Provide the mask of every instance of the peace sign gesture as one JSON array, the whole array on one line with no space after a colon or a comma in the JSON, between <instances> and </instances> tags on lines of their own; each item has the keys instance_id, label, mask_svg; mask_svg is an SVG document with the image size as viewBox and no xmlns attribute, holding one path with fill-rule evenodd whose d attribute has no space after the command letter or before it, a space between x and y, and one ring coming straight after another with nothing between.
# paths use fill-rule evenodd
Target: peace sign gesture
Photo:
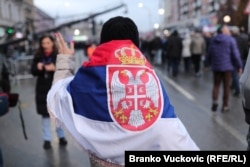
<instances>
[{"instance_id":1,"label":"peace sign gesture","mask_svg":"<svg viewBox=\"0 0 250 167\"><path fill-rule=\"evenodd\" d=\"M72 42L70 43L70 47L67 46L67 44L64 40L61 34L62 33L55 33L56 39L58 44L58 48L59 54L73 55L74 53L74 43Z\"/></svg>"}]
</instances>

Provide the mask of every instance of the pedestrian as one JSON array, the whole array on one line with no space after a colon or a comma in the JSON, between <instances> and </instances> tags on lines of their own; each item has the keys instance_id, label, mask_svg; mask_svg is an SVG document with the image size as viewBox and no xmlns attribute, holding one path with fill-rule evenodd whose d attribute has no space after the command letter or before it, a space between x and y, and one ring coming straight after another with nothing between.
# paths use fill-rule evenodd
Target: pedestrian
<instances>
[{"instance_id":1,"label":"pedestrian","mask_svg":"<svg viewBox=\"0 0 250 167\"><path fill-rule=\"evenodd\" d=\"M218 28L218 33L211 41L210 46L208 50L208 61L211 65L213 72L214 77L213 78L213 89L212 98L213 102L211 107L212 111L216 111L218 106L218 101L217 103L219 93L219 89L221 81L223 82L223 100L222 111L224 112L229 111L229 105L228 105L230 90L230 86L232 75L232 71L236 68L239 74L242 72L242 62L240 56L239 50L238 50L236 42L232 36L230 35L230 31L228 27L229 26L223 25L222 26Z\"/></svg>"},{"instance_id":2,"label":"pedestrian","mask_svg":"<svg viewBox=\"0 0 250 167\"><path fill-rule=\"evenodd\" d=\"M4 93L3 92L5 93L10 92L10 85L8 72L4 62L5 62L4 59L5 59L3 55L1 53L0 55L0 93ZM0 146L0 167L3 167L3 158L1 148ZM2 113L2 109L0 105L0 110L1 112L0 113ZM1 104L2 101L0 101L0 104Z\"/></svg>"},{"instance_id":3,"label":"pedestrian","mask_svg":"<svg viewBox=\"0 0 250 167\"><path fill-rule=\"evenodd\" d=\"M40 38L39 43L39 48L36 53L33 60L31 69L31 73L35 76L37 77L36 85L35 90L35 97L36 107L38 114L42 116L42 126L43 138L44 142L43 147L45 149L50 149L51 147L51 130L50 119L49 114L47 110L47 104L46 100L47 94L52 85L53 77L55 69L55 64L58 51L55 41L55 39L50 35L45 35ZM59 139L59 144L62 146L66 146L67 144L63 130L58 126L56 128L57 135Z\"/></svg>"},{"instance_id":4,"label":"pedestrian","mask_svg":"<svg viewBox=\"0 0 250 167\"><path fill-rule=\"evenodd\" d=\"M250 59L248 55L248 57L245 66L244 71L241 77L240 78L241 91L243 104L243 108L245 113L245 120L246 122L249 126L249 128L247 136L247 142L248 144L247 151L250 151L250 76L249 78L250 72Z\"/></svg>"},{"instance_id":5,"label":"pedestrian","mask_svg":"<svg viewBox=\"0 0 250 167\"><path fill-rule=\"evenodd\" d=\"M146 57L148 60L148 61L152 61L150 59L150 55L149 42L150 44L148 37L144 37L146 38L141 38L141 43L140 48L142 52Z\"/></svg>"},{"instance_id":6,"label":"pedestrian","mask_svg":"<svg viewBox=\"0 0 250 167\"><path fill-rule=\"evenodd\" d=\"M125 159L124 154L125 150L199 150L182 123L176 115L173 107L170 103L167 93L161 84L153 68L139 49L139 37L137 27L130 18L118 16L110 19L104 23L101 33L100 45L96 49L89 62L85 62L74 77L72 71L72 65L74 49L72 44L70 50L65 44L61 35L57 34L58 43L61 51L57 58L56 71L54 77L53 85L47 97L48 108L52 116L58 121L65 126L76 141L86 150L91 154L95 156L91 161L98 159L105 164L100 166L108 166L108 164L124 165Z\"/></svg>"},{"instance_id":7,"label":"pedestrian","mask_svg":"<svg viewBox=\"0 0 250 167\"><path fill-rule=\"evenodd\" d=\"M201 75L200 66L201 62L201 58L204 54L205 56L206 44L204 38L203 38L199 29L197 29L193 35L191 45L191 49L192 59L194 67L194 72L196 77L198 77Z\"/></svg>"},{"instance_id":8,"label":"pedestrian","mask_svg":"<svg viewBox=\"0 0 250 167\"><path fill-rule=\"evenodd\" d=\"M0 94L5 93L9 94L11 89L11 85L10 83L9 76L8 65L6 57L2 54L0 52ZM2 105L1 103L5 103L7 105L3 105L5 106L9 106L6 103L7 102L1 99L0 101L0 116L4 116L2 115L5 114L9 111L3 111L8 107L2 107ZM0 146L0 167L3 167L4 163L3 159L2 150Z\"/></svg>"},{"instance_id":9,"label":"pedestrian","mask_svg":"<svg viewBox=\"0 0 250 167\"><path fill-rule=\"evenodd\" d=\"M189 72L190 68L191 56L191 52L190 48L191 44L191 37L189 33L187 32L185 35L185 36L182 42L183 47L182 54L183 59L184 63L184 68L185 72Z\"/></svg>"},{"instance_id":10,"label":"pedestrian","mask_svg":"<svg viewBox=\"0 0 250 167\"><path fill-rule=\"evenodd\" d=\"M246 62L246 58L248 53L248 44L247 40L244 39L240 34L240 30L237 26L233 26L231 29L232 36L233 36L236 42L237 46L239 50L240 56L244 66L245 63L243 62ZM240 95L240 88L239 81L239 77L237 69L235 69L232 74L232 81L231 88L234 92L233 93L234 96L237 97Z\"/></svg>"},{"instance_id":11,"label":"pedestrian","mask_svg":"<svg viewBox=\"0 0 250 167\"><path fill-rule=\"evenodd\" d=\"M9 64L7 59L4 55L0 53L0 87L2 91L6 93L10 93L11 89L10 78L9 68Z\"/></svg>"},{"instance_id":12,"label":"pedestrian","mask_svg":"<svg viewBox=\"0 0 250 167\"><path fill-rule=\"evenodd\" d=\"M205 41L206 50L205 51L205 55L203 55L203 60L204 58L203 62L204 70L207 71L209 67L207 63L207 57L208 49L210 45L210 42L213 36L213 34L209 28L204 28L203 33L203 37Z\"/></svg>"},{"instance_id":13,"label":"pedestrian","mask_svg":"<svg viewBox=\"0 0 250 167\"><path fill-rule=\"evenodd\" d=\"M179 64L181 59L183 46L182 45L182 40L177 30L174 30L172 34L169 37L165 46L166 47L166 51L168 56L167 55L170 65L171 70L172 68L172 76L175 77L178 75L179 71Z\"/></svg>"},{"instance_id":14,"label":"pedestrian","mask_svg":"<svg viewBox=\"0 0 250 167\"><path fill-rule=\"evenodd\" d=\"M159 35L157 33L156 35L152 41L152 46L151 50L152 48L153 60L153 64L156 65L160 66L162 63L162 41Z\"/></svg>"}]
</instances>

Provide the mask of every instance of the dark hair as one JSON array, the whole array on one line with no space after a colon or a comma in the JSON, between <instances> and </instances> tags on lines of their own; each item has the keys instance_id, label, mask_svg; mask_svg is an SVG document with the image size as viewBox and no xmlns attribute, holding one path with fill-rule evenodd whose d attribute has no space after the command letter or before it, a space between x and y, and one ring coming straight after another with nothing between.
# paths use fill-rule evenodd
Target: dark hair
<instances>
[{"instance_id":1,"label":"dark hair","mask_svg":"<svg viewBox=\"0 0 250 167\"><path fill-rule=\"evenodd\" d=\"M53 48L52 49L53 51L52 52L56 54L58 53L58 50L55 39L52 35L48 34L43 35L41 38L40 36L39 43L39 47L37 51L36 56L40 56L44 54L44 49L42 47L42 42L45 38L49 38L51 40L53 44Z\"/></svg>"},{"instance_id":2,"label":"dark hair","mask_svg":"<svg viewBox=\"0 0 250 167\"><path fill-rule=\"evenodd\" d=\"M136 25L130 18L119 16L109 19L107 22L105 22L102 28L101 35L100 44L111 41L112 40L131 40L138 48L139 46L139 33Z\"/></svg>"},{"instance_id":3,"label":"dark hair","mask_svg":"<svg viewBox=\"0 0 250 167\"><path fill-rule=\"evenodd\" d=\"M217 30L217 33L220 34L222 34L222 29L225 28L223 27L227 25L223 24L221 26L220 24Z\"/></svg>"},{"instance_id":4,"label":"dark hair","mask_svg":"<svg viewBox=\"0 0 250 167\"><path fill-rule=\"evenodd\" d=\"M172 32L171 36L178 37L179 37L179 33L176 29Z\"/></svg>"}]
</instances>

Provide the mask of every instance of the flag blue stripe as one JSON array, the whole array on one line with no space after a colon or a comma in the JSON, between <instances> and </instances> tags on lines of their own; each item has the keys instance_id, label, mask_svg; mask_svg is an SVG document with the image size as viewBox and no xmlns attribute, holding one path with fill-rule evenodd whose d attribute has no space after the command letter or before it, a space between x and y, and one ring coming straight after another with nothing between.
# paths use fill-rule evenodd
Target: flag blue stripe
<instances>
[{"instance_id":1,"label":"flag blue stripe","mask_svg":"<svg viewBox=\"0 0 250 167\"><path fill-rule=\"evenodd\" d=\"M176 118L176 115L174 111L174 108L170 102L169 98L167 94L163 84L162 83L161 81L160 83L162 88L162 92L164 101L163 112L161 118Z\"/></svg>"},{"instance_id":2,"label":"flag blue stripe","mask_svg":"<svg viewBox=\"0 0 250 167\"><path fill-rule=\"evenodd\" d=\"M73 79L68 88L68 90L72 96L74 108L75 113L83 116L90 119L108 122L113 122L112 119L109 114L108 109L107 101L106 76L106 66L100 66L96 67L81 67L76 74L75 78Z\"/></svg>"},{"instance_id":3,"label":"flag blue stripe","mask_svg":"<svg viewBox=\"0 0 250 167\"><path fill-rule=\"evenodd\" d=\"M76 74L75 78L72 81L67 88L72 97L74 109L75 113L85 117L89 119L100 121L109 122L113 122L113 121L109 113L108 106L107 98L108 98L107 92L106 81L106 66L99 66L95 67L81 67ZM163 106L163 112L160 118L176 118L173 107L170 103L168 96L161 82L161 84L163 97L164 101Z\"/></svg>"}]
</instances>

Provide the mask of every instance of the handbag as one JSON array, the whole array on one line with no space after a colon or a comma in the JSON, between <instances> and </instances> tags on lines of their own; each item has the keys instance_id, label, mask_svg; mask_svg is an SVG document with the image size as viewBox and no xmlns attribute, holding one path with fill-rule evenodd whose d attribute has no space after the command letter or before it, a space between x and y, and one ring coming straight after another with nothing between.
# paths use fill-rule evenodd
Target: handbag
<instances>
[{"instance_id":1,"label":"handbag","mask_svg":"<svg viewBox=\"0 0 250 167\"><path fill-rule=\"evenodd\" d=\"M22 128L24 136L24 138L27 140L28 139L25 128L24 120L22 114L21 106L21 102L19 100L19 94L15 93L9 93L11 94L3 93L1 91L0 96L0 117L4 115L9 112L9 107L16 107L18 103L19 117L20 115L20 117Z\"/></svg>"},{"instance_id":2,"label":"handbag","mask_svg":"<svg viewBox=\"0 0 250 167\"><path fill-rule=\"evenodd\" d=\"M17 105L19 98L19 94L15 93L10 93L8 94L9 98L9 107L15 107Z\"/></svg>"},{"instance_id":3,"label":"handbag","mask_svg":"<svg viewBox=\"0 0 250 167\"><path fill-rule=\"evenodd\" d=\"M9 105L8 94L4 93L0 93L0 116L2 116L6 114L7 112L8 114L9 109Z\"/></svg>"}]
</instances>

